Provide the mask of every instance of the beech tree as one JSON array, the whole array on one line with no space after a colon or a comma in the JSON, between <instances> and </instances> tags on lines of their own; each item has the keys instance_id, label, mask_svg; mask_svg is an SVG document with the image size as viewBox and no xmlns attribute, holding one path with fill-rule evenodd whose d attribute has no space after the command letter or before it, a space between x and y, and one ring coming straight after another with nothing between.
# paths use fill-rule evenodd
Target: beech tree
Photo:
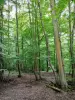
<instances>
[{"instance_id":1,"label":"beech tree","mask_svg":"<svg viewBox=\"0 0 75 100\"><path fill-rule=\"evenodd\" d=\"M58 72L59 82L57 79L58 83L62 86L60 87L67 87L67 84L64 72L64 68L62 67L64 67L62 62L61 53L60 45L59 36L59 28L58 21L56 17L55 6L55 1L54 0L50 0L51 9L52 13L52 18L54 29L54 36L56 49L56 53L58 65Z\"/></svg>"}]
</instances>

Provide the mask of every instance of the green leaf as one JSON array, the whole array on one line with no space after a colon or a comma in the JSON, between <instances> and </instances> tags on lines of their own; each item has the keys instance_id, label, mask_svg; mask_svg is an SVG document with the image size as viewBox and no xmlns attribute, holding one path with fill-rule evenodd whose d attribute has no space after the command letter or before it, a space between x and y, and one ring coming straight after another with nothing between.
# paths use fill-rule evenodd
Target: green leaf
<instances>
[{"instance_id":1,"label":"green leaf","mask_svg":"<svg viewBox=\"0 0 75 100\"><path fill-rule=\"evenodd\" d=\"M74 4L75 2L75 0L74 0Z\"/></svg>"},{"instance_id":2,"label":"green leaf","mask_svg":"<svg viewBox=\"0 0 75 100\"><path fill-rule=\"evenodd\" d=\"M4 0L0 0L0 4L4 4Z\"/></svg>"}]
</instances>

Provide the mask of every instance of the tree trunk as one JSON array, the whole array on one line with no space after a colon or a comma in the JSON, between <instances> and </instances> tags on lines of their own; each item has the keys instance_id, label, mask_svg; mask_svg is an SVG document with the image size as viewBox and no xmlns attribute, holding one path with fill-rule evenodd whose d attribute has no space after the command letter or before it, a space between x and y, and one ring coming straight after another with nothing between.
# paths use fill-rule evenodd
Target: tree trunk
<instances>
[{"instance_id":1,"label":"tree trunk","mask_svg":"<svg viewBox=\"0 0 75 100\"><path fill-rule=\"evenodd\" d=\"M50 0L51 9L52 13L52 18L54 29L54 35L56 48L56 53L58 65L59 73L58 72L59 77L58 84L60 84L62 88L67 87L67 84L64 72L63 64L62 64L61 51L60 46L59 35L59 31L58 22L56 17L55 6L55 0Z\"/></svg>"},{"instance_id":2,"label":"tree trunk","mask_svg":"<svg viewBox=\"0 0 75 100\"><path fill-rule=\"evenodd\" d=\"M21 43L22 47L22 58L21 67L23 71L24 65L24 60L23 62L24 56L23 57L24 51L24 39L23 34L21 38L23 39L21 39L22 43L21 41L22 45Z\"/></svg>"},{"instance_id":3,"label":"tree trunk","mask_svg":"<svg viewBox=\"0 0 75 100\"><path fill-rule=\"evenodd\" d=\"M0 5L0 21L1 19L0 24L0 30L3 30L3 7L4 6ZM0 67L1 69L4 65L3 57L2 52L2 48L0 46ZM2 40L3 36L2 32L0 32L0 44L2 44Z\"/></svg>"},{"instance_id":4,"label":"tree trunk","mask_svg":"<svg viewBox=\"0 0 75 100\"><path fill-rule=\"evenodd\" d=\"M74 55L74 40L75 28L75 1L74 4L74 16L73 23L72 36L72 53L73 51L72 55L73 53L72 58L73 62L72 63L72 78L74 78L75 76L75 63L74 58L75 60Z\"/></svg>"},{"instance_id":5,"label":"tree trunk","mask_svg":"<svg viewBox=\"0 0 75 100\"><path fill-rule=\"evenodd\" d=\"M75 25L75 19L74 17L73 25L73 29L70 27L72 27L71 22L71 0L69 0L69 27L70 39L70 57L71 61L72 73L72 78L74 78L74 69L75 71L74 64L74 55L73 51L74 53L73 48L74 50L73 46L74 38L73 39L74 35ZM74 5L74 13L75 11L75 3Z\"/></svg>"},{"instance_id":6,"label":"tree trunk","mask_svg":"<svg viewBox=\"0 0 75 100\"><path fill-rule=\"evenodd\" d=\"M28 1L28 10L29 10L29 21L30 21L29 25L30 24L30 28L31 30L30 30L30 33L31 33L32 42L34 44L35 43L35 45L33 46L34 47L36 48L36 25L33 24L33 27L32 27L32 23L31 22L30 2ZM34 73L35 77L36 80L38 80L37 74L36 74L36 71L37 71L37 54L36 54L36 51L34 50L34 55L33 55L33 58L34 58L34 64L32 68L32 72ZM34 22L36 24L36 22L34 21L34 18L35 16L34 17L32 12L32 22ZM34 6L33 2L32 2L32 6ZM35 9L35 7L34 8ZM37 20L35 19L35 20ZM33 9L32 9L33 10ZM32 29L31 28L32 28Z\"/></svg>"},{"instance_id":7,"label":"tree trunk","mask_svg":"<svg viewBox=\"0 0 75 100\"><path fill-rule=\"evenodd\" d=\"M10 47L9 42L10 44L9 40L10 38L9 29L9 25L10 15L10 11L9 7L10 9L9 4L9 0L8 1L8 55L10 55ZM8 64L7 68L10 74L10 58L8 58Z\"/></svg>"},{"instance_id":8,"label":"tree trunk","mask_svg":"<svg viewBox=\"0 0 75 100\"><path fill-rule=\"evenodd\" d=\"M8 1L8 56L9 54L9 25L10 13L9 4L9 0Z\"/></svg>"},{"instance_id":9,"label":"tree trunk","mask_svg":"<svg viewBox=\"0 0 75 100\"><path fill-rule=\"evenodd\" d=\"M38 22L37 25L37 29L38 41L38 49L39 47L38 56L38 60L39 72L39 77L41 80L41 76L40 72L41 68L40 59L40 38L38 28Z\"/></svg>"},{"instance_id":10,"label":"tree trunk","mask_svg":"<svg viewBox=\"0 0 75 100\"><path fill-rule=\"evenodd\" d=\"M40 17L42 27L43 33L45 37L46 45L47 58L47 72L49 70L49 66L51 68L55 76L56 76L55 73L55 72L51 64L50 55L49 44L48 35L46 34L44 24L42 20L42 14L40 6L40 1L38 0L38 4Z\"/></svg>"},{"instance_id":11,"label":"tree trunk","mask_svg":"<svg viewBox=\"0 0 75 100\"><path fill-rule=\"evenodd\" d=\"M18 73L19 71L18 77L21 77L21 73L19 61L19 42L18 37L19 39L18 28L18 21L17 8L17 0L16 1L16 27L17 39L16 48L16 52L18 59L17 57L18 60L17 61Z\"/></svg>"}]
</instances>

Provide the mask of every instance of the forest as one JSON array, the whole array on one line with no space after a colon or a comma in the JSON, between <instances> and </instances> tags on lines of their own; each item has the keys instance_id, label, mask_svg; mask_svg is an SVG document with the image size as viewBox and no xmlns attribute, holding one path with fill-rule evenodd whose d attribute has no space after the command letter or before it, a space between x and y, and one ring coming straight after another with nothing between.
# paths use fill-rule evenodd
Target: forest
<instances>
[{"instance_id":1,"label":"forest","mask_svg":"<svg viewBox=\"0 0 75 100\"><path fill-rule=\"evenodd\" d=\"M0 100L75 100L75 0L0 0Z\"/></svg>"}]
</instances>

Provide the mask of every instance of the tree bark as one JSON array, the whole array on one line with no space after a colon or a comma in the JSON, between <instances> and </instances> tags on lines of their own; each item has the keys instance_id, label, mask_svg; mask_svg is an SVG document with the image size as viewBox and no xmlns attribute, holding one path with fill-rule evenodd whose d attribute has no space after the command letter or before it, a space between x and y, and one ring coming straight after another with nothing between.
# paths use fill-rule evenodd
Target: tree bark
<instances>
[{"instance_id":1,"label":"tree bark","mask_svg":"<svg viewBox=\"0 0 75 100\"><path fill-rule=\"evenodd\" d=\"M38 5L39 9L40 19L41 23L44 36L45 37L46 45L47 58L47 73L49 69L49 66L52 70L55 76L56 76L55 73L55 72L51 64L50 55L49 44L48 35L46 33L43 21L42 20L42 14L40 6L40 0L38 0Z\"/></svg>"},{"instance_id":2,"label":"tree bark","mask_svg":"<svg viewBox=\"0 0 75 100\"><path fill-rule=\"evenodd\" d=\"M0 5L0 21L1 19L0 24L0 30L3 30L3 5ZM0 47L0 67L1 69L4 65L4 62L2 52L2 47ZM2 44L3 40L2 42L3 38L3 34L4 33L0 32L0 44Z\"/></svg>"},{"instance_id":3,"label":"tree bark","mask_svg":"<svg viewBox=\"0 0 75 100\"><path fill-rule=\"evenodd\" d=\"M59 73L58 71L59 79L58 81L57 79L58 84L61 85L62 88L67 87L67 84L64 72L63 64L62 64L61 51L60 47L59 34L59 29L58 22L56 17L55 6L55 0L50 0L51 9L52 13L51 11L53 24L54 30L54 35L56 48L56 53L58 65Z\"/></svg>"},{"instance_id":4,"label":"tree bark","mask_svg":"<svg viewBox=\"0 0 75 100\"><path fill-rule=\"evenodd\" d=\"M17 57L17 61L18 73L19 71L18 77L21 77L21 73L19 61L19 39L17 38L19 38L18 25L18 21L17 8L17 0L16 1L16 30L17 36L16 49L16 54L18 58Z\"/></svg>"},{"instance_id":5,"label":"tree bark","mask_svg":"<svg viewBox=\"0 0 75 100\"><path fill-rule=\"evenodd\" d=\"M28 1L28 10L29 10L29 21L31 22L29 24L30 24L30 28L31 30L30 30L30 33L31 33L32 42L34 44L34 46L32 46L36 48L36 22L35 21L36 21L36 19L35 16L33 15L33 12L32 12L32 19L31 19L31 12L30 12L30 2ZM36 51L34 50L34 55L33 55L33 58L34 58L34 63L33 63L32 71L34 74L35 75L35 79L38 80L37 74L36 74L36 71L37 71L37 54ZM34 10L35 10L35 6L32 1L32 6L34 6ZM32 24L32 22L35 23L35 24ZM33 8L32 8L32 11L33 11ZM31 21L32 20L32 22ZM34 11L35 12L35 11ZM31 28L32 28L32 29Z\"/></svg>"},{"instance_id":6,"label":"tree bark","mask_svg":"<svg viewBox=\"0 0 75 100\"><path fill-rule=\"evenodd\" d=\"M73 19L73 29L72 29L72 24L71 24L71 0L69 0L69 33L70 33L70 59L71 59L71 67L72 67L72 78L74 78L74 70L75 70L75 68L74 68L74 47L73 47L73 44L74 44L74 30L75 30L75 18ZM74 13L75 13L75 4L74 4ZM75 15L75 14L74 15Z\"/></svg>"}]
</instances>

